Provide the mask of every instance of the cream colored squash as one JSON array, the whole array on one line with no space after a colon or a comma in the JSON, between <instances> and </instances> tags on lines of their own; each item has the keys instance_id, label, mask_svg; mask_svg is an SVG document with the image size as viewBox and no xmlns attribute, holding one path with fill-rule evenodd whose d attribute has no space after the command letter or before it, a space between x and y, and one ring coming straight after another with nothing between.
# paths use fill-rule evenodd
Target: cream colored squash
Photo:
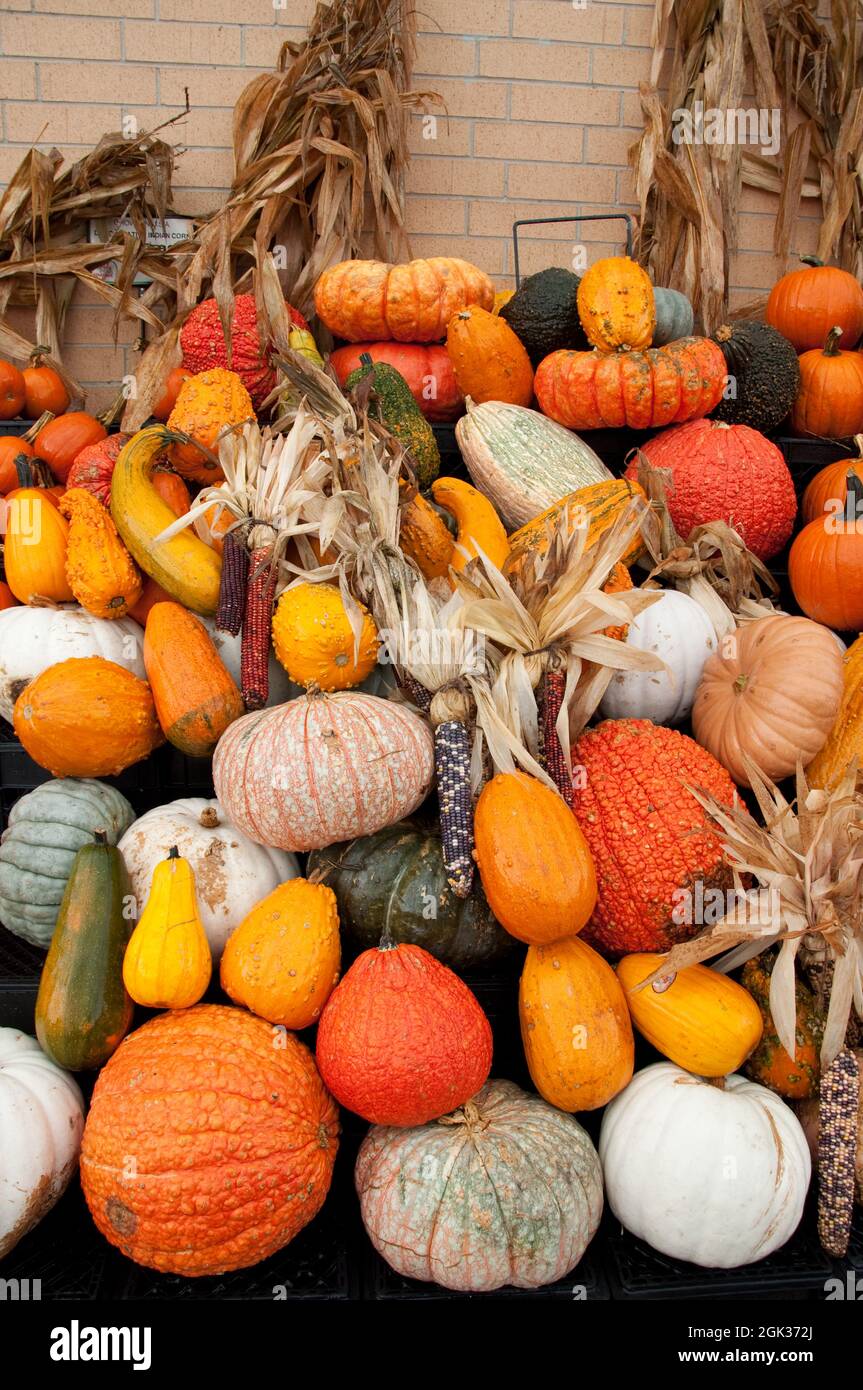
<instances>
[{"instance_id":1,"label":"cream colored squash","mask_svg":"<svg viewBox=\"0 0 863 1390\"><path fill-rule=\"evenodd\" d=\"M299 863L293 855L257 844L231 823L218 801L201 798L186 798L155 808L137 819L118 844L130 876L138 917L145 908L155 868L176 845L180 856L189 862L194 872L199 915L209 942L214 961L218 963L228 937L255 905L279 884L300 875Z\"/></svg>"},{"instance_id":2,"label":"cream colored squash","mask_svg":"<svg viewBox=\"0 0 863 1390\"><path fill-rule=\"evenodd\" d=\"M810 1180L811 1164L806 1138L795 1113L777 1094L736 1074L708 1082L666 1061L644 1068L604 1111L599 1146L609 1207L625 1228L667 1256L711 1268L735 1268L760 1260L785 1244L799 1225Z\"/></svg>"},{"instance_id":3,"label":"cream colored squash","mask_svg":"<svg viewBox=\"0 0 863 1390\"><path fill-rule=\"evenodd\" d=\"M147 679L142 657L143 637L141 626L129 617L111 620L101 619L74 604L60 607L40 607L18 606L0 611L0 716L11 722L14 702L28 683L49 667L71 658L99 656L125 667L140 679Z\"/></svg>"},{"instance_id":4,"label":"cream colored squash","mask_svg":"<svg viewBox=\"0 0 863 1390\"><path fill-rule=\"evenodd\" d=\"M0 1027L0 1258L8 1254L25 1234L37 1225L62 1195L77 1167L84 1120L84 1101L75 1079L46 1056L36 1039L13 1028Z\"/></svg>"},{"instance_id":5,"label":"cream colored squash","mask_svg":"<svg viewBox=\"0 0 863 1390\"><path fill-rule=\"evenodd\" d=\"M629 646L658 655L666 664L667 670L615 672L601 703L601 713L606 719L646 718L657 724L674 725L684 721L690 714L705 663L717 646L715 630L705 609L689 595L668 589L657 602L641 612L629 624L626 642Z\"/></svg>"}]
</instances>

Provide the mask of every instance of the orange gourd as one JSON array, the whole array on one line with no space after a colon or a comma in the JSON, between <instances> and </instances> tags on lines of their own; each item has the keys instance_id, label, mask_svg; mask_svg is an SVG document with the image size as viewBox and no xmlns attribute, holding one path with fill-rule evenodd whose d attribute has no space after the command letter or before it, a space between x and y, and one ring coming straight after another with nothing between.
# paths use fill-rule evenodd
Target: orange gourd
<instances>
[{"instance_id":1,"label":"orange gourd","mask_svg":"<svg viewBox=\"0 0 863 1390\"><path fill-rule=\"evenodd\" d=\"M0 437L0 495L5 495L17 488L19 484L18 474L15 461L22 454L28 458L32 458L34 454L33 448L23 436L8 435Z\"/></svg>"},{"instance_id":2,"label":"orange gourd","mask_svg":"<svg viewBox=\"0 0 863 1390\"><path fill-rule=\"evenodd\" d=\"M476 805L474 824L476 858L484 891L495 917L508 932L520 940L539 946L579 932L589 919L596 902L597 887L593 859L579 823L560 796L538 780L521 771L498 774L485 785Z\"/></svg>"},{"instance_id":3,"label":"orange gourd","mask_svg":"<svg viewBox=\"0 0 863 1390\"><path fill-rule=\"evenodd\" d=\"M590 484L568 494L510 535L509 540L510 555L509 564L510 571L519 568L527 555L533 552L543 556L548 548L554 525L567 509L570 532L586 518L588 525L588 545L596 544L627 507L633 497L646 498L643 490L637 482L625 478ZM623 565L633 564L644 551L643 537L638 532L622 556Z\"/></svg>"},{"instance_id":4,"label":"orange gourd","mask_svg":"<svg viewBox=\"0 0 863 1390\"><path fill-rule=\"evenodd\" d=\"M376 626L364 605L359 605L361 621L360 641L357 645L339 588L331 584L300 583L284 591L277 603L272 617L272 639L275 655L294 683L326 692L354 688L369 676L377 663L379 641Z\"/></svg>"},{"instance_id":5,"label":"orange gourd","mask_svg":"<svg viewBox=\"0 0 863 1390\"><path fill-rule=\"evenodd\" d=\"M801 502L802 523L808 523L815 520L840 513L844 510L847 496L847 476L850 468L863 483L863 434L855 440L858 458L847 457L827 465L819 471L807 486Z\"/></svg>"},{"instance_id":6,"label":"orange gourd","mask_svg":"<svg viewBox=\"0 0 863 1390\"><path fill-rule=\"evenodd\" d=\"M129 610L129 615L137 621L142 627L146 626L147 619L151 610L157 603L173 601L172 596L154 580L148 576L144 576L142 591L138 600Z\"/></svg>"},{"instance_id":7,"label":"orange gourd","mask_svg":"<svg viewBox=\"0 0 863 1390\"><path fill-rule=\"evenodd\" d=\"M182 478L176 473L170 470L157 468L152 474L151 481L155 491L177 516L183 515L191 508L191 499L188 487Z\"/></svg>"},{"instance_id":8,"label":"orange gourd","mask_svg":"<svg viewBox=\"0 0 863 1390\"><path fill-rule=\"evenodd\" d=\"M319 1076L310 1051L289 1032L276 1038L271 1025L239 1009L206 1004L157 1016L125 1039L96 1081L81 1150L81 1186L95 1224L107 1240L130 1259L148 1267L189 1277L213 1275L259 1263L288 1244L321 1208L329 1189L338 1143L338 1113ZM159 1115L158 1125L142 1124L142 1115Z\"/></svg>"},{"instance_id":9,"label":"orange gourd","mask_svg":"<svg viewBox=\"0 0 863 1390\"><path fill-rule=\"evenodd\" d=\"M329 887L299 877L283 883L256 905L229 937L221 962L221 985L233 1000L269 1022L292 1029L306 1028L315 1023L339 979L340 959L339 919L335 894Z\"/></svg>"},{"instance_id":10,"label":"orange gourd","mask_svg":"<svg viewBox=\"0 0 863 1390\"><path fill-rule=\"evenodd\" d=\"M579 284L577 292L578 313L588 341L602 352L639 350L650 346L655 326L656 316L653 288L646 271L628 257L607 257L599 260L586 271Z\"/></svg>"},{"instance_id":11,"label":"orange gourd","mask_svg":"<svg viewBox=\"0 0 863 1390\"><path fill-rule=\"evenodd\" d=\"M788 570L792 591L799 606L808 617L836 630L858 633L863 629L863 482L852 467L846 473L846 510L837 516L826 516L808 523L794 540L789 555Z\"/></svg>"},{"instance_id":12,"label":"orange gourd","mask_svg":"<svg viewBox=\"0 0 863 1390\"><path fill-rule=\"evenodd\" d=\"M24 406L26 390L23 375L19 369L7 361L0 359L0 420L12 419L21 415Z\"/></svg>"},{"instance_id":13,"label":"orange gourd","mask_svg":"<svg viewBox=\"0 0 863 1390\"><path fill-rule=\"evenodd\" d=\"M102 421L84 411L66 412L49 422L37 433L34 443L36 454L47 462L53 475L64 485L74 461L83 449L106 438L107 431Z\"/></svg>"},{"instance_id":14,"label":"orange gourd","mask_svg":"<svg viewBox=\"0 0 863 1390\"><path fill-rule=\"evenodd\" d=\"M841 351L838 346L842 329L837 325L827 334L823 348L816 348L804 353L799 359L800 387L790 415L794 433L829 438L843 438L863 431L863 354L855 351Z\"/></svg>"},{"instance_id":15,"label":"orange gourd","mask_svg":"<svg viewBox=\"0 0 863 1390\"><path fill-rule=\"evenodd\" d=\"M175 443L170 446L169 457L173 467L181 476L201 483L214 485L223 478L222 470L215 457L210 457L199 448L198 443L212 455L218 455L218 437L226 428L254 418L254 409L248 392L237 374L222 368L214 368L189 378L182 386L175 405L169 417L167 428L190 436L190 443Z\"/></svg>"},{"instance_id":16,"label":"orange gourd","mask_svg":"<svg viewBox=\"0 0 863 1390\"><path fill-rule=\"evenodd\" d=\"M147 615L143 650L143 658L158 720L169 742L190 757L209 757L225 729L244 713L244 705L238 688L222 662L211 639L202 622L177 602L154 603Z\"/></svg>"},{"instance_id":17,"label":"orange gourd","mask_svg":"<svg viewBox=\"0 0 863 1390\"><path fill-rule=\"evenodd\" d=\"M70 658L46 669L27 686L14 705L13 715L14 730L28 754L55 777L99 778L116 775L147 756L164 741L149 685L118 664L99 657Z\"/></svg>"},{"instance_id":18,"label":"orange gourd","mask_svg":"<svg viewBox=\"0 0 863 1390\"><path fill-rule=\"evenodd\" d=\"M176 403L180 390L187 379L193 375L191 370L183 366L179 366L172 369L168 374L165 381L162 393L152 408L153 417L160 422L167 421Z\"/></svg>"},{"instance_id":19,"label":"orange gourd","mask_svg":"<svg viewBox=\"0 0 863 1390\"><path fill-rule=\"evenodd\" d=\"M141 573L121 541L109 512L96 496L83 488L73 488L65 493L60 502L60 511L70 522L66 559L66 576L75 598L83 608L101 618L114 619L124 617L140 598L143 585Z\"/></svg>"},{"instance_id":20,"label":"orange gourd","mask_svg":"<svg viewBox=\"0 0 863 1390\"><path fill-rule=\"evenodd\" d=\"M446 346L461 393L478 404L492 400L528 407L533 397L533 369L525 348L505 320L474 304L455 313L447 326Z\"/></svg>"},{"instance_id":21,"label":"orange gourd","mask_svg":"<svg viewBox=\"0 0 863 1390\"><path fill-rule=\"evenodd\" d=\"M32 355L30 365L22 372L25 388L25 409L27 417L36 421L44 412L49 411L56 417L68 410L70 399L67 389L59 373L42 362L42 354L38 351Z\"/></svg>"},{"instance_id":22,"label":"orange gourd","mask_svg":"<svg viewBox=\"0 0 863 1390\"><path fill-rule=\"evenodd\" d=\"M0 611L16 606L18 606L18 601L5 581L0 581Z\"/></svg>"},{"instance_id":23,"label":"orange gourd","mask_svg":"<svg viewBox=\"0 0 863 1390\"><path fill-rule=\"evenodd\" d=\"M545 946L532 945L526 955L519 988L519 1010L522 1040L531 1078L541 1096L558 1109L568 1112L591 1110L605 1105L631 1081L634 1064L634 1043L630 1017L622 987L608 963L575 935Z\"/></svg>"},{"instance_id":24,"label":"orange gourd","mask_svg":"<svg viewBox=\"0 0 863 1390\"><path fill-rule=\"evenodd\" d=\"M67 475L66 485L69 490L81 487L92 493L107 508L110 503L111 480L118 455L130 438L126 433L116 433L83 448L75 459Z\"/></svg>"},{"instance_id":25,"label":"orange gourd","mask_svg":"<svg viewBox=\"0 0 863 1390\"><path fill-rule=\"evenodd\" d=\"M6 498L6 528L4 550L6 580L15 597L24 605L42 597L58 603L74 601L74 596L66 575L66 564L69 526L52 499L46 497L46 488L18 488Z\"/></svg>"},{"instance_id":26,"label":"orange gourd","mask_svg":"<svg viewBox=\"0 0 863 1390\"><path fill-rule=\"evenodd\" d=\"M414 561L426 579L430 579L447 576L453 557L454 537L439 514L421 493L416 493L401 510L399 542L404 554Z\"/></svg>"},{"instance_id":27,"label":"orange gourd","mask_svg":"<svg viewBox=\"0 0 863 1390\"><path fill-rule=\"evenodd\" d=\"M436 342L443 338L452 315L473 303L489 311L494 305L494 287L487 275L476 267L458 258L435 257L394 266L380 261L354 260L343 261L323 272L316 284L314 294L316 314L333 333L349 342L388 340L413 343Z\"/></svg>"},{"instance_id":28,"label":"orange gourd","mask_svg":"<svg viewBox=\"0 0 863 1390\"><path fill-rule=\"evenodd\" d=\"M838 324L842 330L839 346L845 349L853 348L863 332L863 290L854 275L847 271L824 265L814 257L801 257L804 267L785 274L774 286L768 299L765 314L766 322L785 336L799 353L820 347L833 326Z\"/></svg>"},{"instance_id":29,"label":"orange gourd","mask_svg":"<svg viewBox=\"0 0 863 1390\"><path fill-rule=\"evenodd\" d=\"M771 978L776 958L774 953L766 952L745 963L741 977L742 986L750 993L762 1016L763 1032L760 1042L748 1059L745 1070L750 1077L789 1100L803 1100L816 1093L820 1076L820 1054L824 1030L824 1015L819 1012L814 994L799 976L795 976L795 1057L791 1057L779 1039L770 1009Z\"/></svg>"}]
</instances>

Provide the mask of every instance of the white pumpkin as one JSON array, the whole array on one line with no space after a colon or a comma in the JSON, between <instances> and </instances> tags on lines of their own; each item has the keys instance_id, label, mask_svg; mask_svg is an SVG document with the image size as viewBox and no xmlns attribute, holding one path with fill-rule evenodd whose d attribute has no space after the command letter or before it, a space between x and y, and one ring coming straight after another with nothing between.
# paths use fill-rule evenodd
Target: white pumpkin
<instances>
[{"instance_id":1,"label":"white pumpkin","mask_svg":"<svg viewBox=\"0 0 863 1390\"><path fill-rule=\"evenodd\" d=\"M46 1056L36 1039L13 1028L0 1027L0 1258L5 1257L28 1231L35 1227L60 1198L76 1169L84 1124L84 1101L75 1079Z\"/></svg>"},{"instance_id":2,"label":"white pumpkin","mask_svg":"<svg viewBox=\"0 0 863 1390\"><path fill-rule=\"evenodd\" d=\"M659 600L631 619L626 640L627 645L659 656L669 669L616 672L612 677L600 706L603 717L612 719L646 718L657 724L671 725L683 722L690 714L705 662L716 649L717 643L714 627L705 609L687 594L670 589L664 592Z\"/></svg>"},{"instance_id":3,"label":"white pumpkin","mask_svg":"<svg viewBox=\"0 0 863 1390\"><path fill-rule=\"evenodd\" d=\"M215 963L219 961L228 937L255 905L283 882L300 876L300 865L294 855L253 842L229 820L218 801L187 797L145 812L126 832L118 845L130 876L138 916L146 905L155 866L176 846L181 856L188 860L194 872L198 908Z\"/></svg>"},{"instance_id":4,"label":"white pumpkin","mask_svg":"<svg viewBox=\"0 0 863 1390\"><path fill-rule=\"evenodd\" d=\"M214 617L202 617L201 620L206 628L223 663L239 688L241 688L241 635L234 636L216 628ZM302 688L291 682L285 670L278 661L271 645L268 666L269 684L268 707L278 705L303 693Z\"/></svg>"},{"instance_id":5,"label":"white pumpkin","mask_svg":"<svg viewBox=\"0 0 863 1390\"><path fill-rule=\"evenodd\" d=\"M711 1268L735 1268L763 1258L787 1242L799 1224L810 1180L811 1162L805 1135L792 1109L774 1092L737 1074L709 1082L665 1061L643 1069L608 1106L603 1117L599 1146L609 1206L625 1228L667 1256Z\"/></svg>"},{"instance_id":6,"label":"white pumpkin","mask_svg":"<svg viewBox=\"0 0 863 1390\"><path fill-rule=\"evenodd\" d=\"M49 667L70 658L100 656L124 667L141 679L146 679L143 657L143 633L139 624L129 617L110 620L100 618L76 606L54 607L18 606L0 611L0 716L11 722L14 703L27 684Z\"/></svg>"}]
</instances>

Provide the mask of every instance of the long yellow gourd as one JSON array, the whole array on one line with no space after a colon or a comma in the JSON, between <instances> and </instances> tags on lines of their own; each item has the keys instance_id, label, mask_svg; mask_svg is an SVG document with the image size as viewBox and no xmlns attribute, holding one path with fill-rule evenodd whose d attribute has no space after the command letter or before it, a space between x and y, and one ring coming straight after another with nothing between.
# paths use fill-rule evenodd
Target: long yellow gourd
<instances>
[{"instance_id":1,"label":"long yellow gourd","mask_svg":"<svg viewBox=\"0 0 863 1390\"><path fill-rule=\"evenodd\" d=\"M843 664L843 692L837 718L825 744L806 769L807 778L812 786L829 790L841 779L852 759L856 758L859 766L863 769L863 634L846 651Z\"/></svg>"},{"instance_id":2,"label":"long yellow gourd","mask_svg":"<svg viewBox=\"0 0 863 1390\"><path fill-rule=\"evenodd\" d=\"M194 873L188 861L179 856L175 846L167 858L156 866L147 903L129 942L123 962L123 978L126 989L134 1001L147 1007L173 1009L190 1007L201 999L210 981L212 966L210 947L197 910Z\"/></svg>"},{"instance_id":3,"label":"long yellow gourd","mask_svg":"<svg viewBox=\"0 0 863 1390\"><path fill-rule=\"evenodd\" d=\"M207 615L215 613L218 603L221 557L188 527L167 541L157 542L156 537L178 518L152 485L152 476L156 459L170 438L164 426L151 426L140 431L125 445L118 456L111 482L111 516L125 545L140 567L173 598L196 613Z\"/></svg>"}]
</instances>

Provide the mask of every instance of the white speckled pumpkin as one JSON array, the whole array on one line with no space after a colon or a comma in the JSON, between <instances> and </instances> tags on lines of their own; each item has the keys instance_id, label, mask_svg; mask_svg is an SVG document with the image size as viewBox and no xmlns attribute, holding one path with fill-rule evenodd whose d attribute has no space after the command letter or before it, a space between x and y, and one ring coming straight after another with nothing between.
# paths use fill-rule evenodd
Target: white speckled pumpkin
<instances>
[{"instance_id":1,"label":"white speckled pumpkin","mask_svg":"<svg viewBox=\"0 0 863 1390\"><path fill-rule=\"evenodd\" d=\"M666 590L658 601L632 619L628 627L626 645L660 656L668 670L623 671L613 674L601 705L602 716L609 719L646 718L657 724L672 725L680 723L689 716L706 661L717 648L715 629L705 609L689 595L673 590Z\"/></svg>"},{"instance_id":2,"label":"white speckled pumpkin","mask_svg":"<svg viewBox=\"0 0 863 1390\"><path fill-rule=\"evenodd\" d=\"M734 1268L760 1260L783 1245L798 1227L810 1180L811 1162L804 1132L792 1109L775 1093L738 1075L708 1080L693 1075L668 1061L645 1067L608 1106L603 1117L599 1148L610 1209L626 1228L664 1254L710 1268Z\"/></svg>"},{"instance_id":3,"label":"white speckled pumpkin","mask_svg":"<svg viewBox=\"0 0 863 1390\"><path fill-rule=\"evenodd\" d=\"M491 1080L463 1108L444 1118L416 1128L373 1127L358 1153L355 1175L365 1229L378 1252L398 1273L460 1291L485 1292L505 1286L537 1288L562 1278L577 1265L598 1226L602 1209L602 1180L599 1159L588 1135L574 1117L566 1115L507 1080Z\"/></svg>"},{"instance_id":4,"label":"white speckled pumpkin","mask_svg":"<svg viewBox=\"0 0 863 1390\"><path fill-rule=\"evenodd\" d=\"M125 667L141 680L147 679L142 655L143 639L140 625L129 617L107 620L96 616L79 607L70 605L65 607L38 607L18 606L0 611L0 716L11 722L14 703L27 684L49 667L71 658L98 656Z\"/></svg>"},{"instance_id":5,"label":"white speckled pumpkin","mask_svg":"<svg viewBox=\"0 0 863 1390\"><path fill-rule=\"evenodd\" d=\"M218 801L187 797L150 810L133 823L119 843L136 900L138 917L146 905L155 868L174 846L193 868L198 911L215 961L219 961L227 939L254 906L284 882L299 876L300 868L295 856L254 843L233 824Z\"/></svg>"},{"instance_id":6,"label":"white speckled pumpkin","mask_svg":"<svg viewBox=\"0 0 863 1390\"><path fill-rule=\"evenodd\" d=\"M46 1056L34 1038L13 1028L0 1028L0 1258L8 1254L25 1234L39 1223L62 1195L76 1169L84 1123L84 1103L75 1079Z\"/></svg>"},{"instance_id":7,"label":"white speckled pumpkin","mask_svg":"<svg viewBox=\"0 0 863 1390\"><path fill-rule=\"evenodd\" d=\"M422 802L431 787L434 770L432 734L428 722L405 706L355 691L303 696L278 707L248 714L231 725L219 741L212 764L216 794L233 822L256 842L294 851L308 851L379 830L411 814Z\"/></svg>"}]
</instances>

